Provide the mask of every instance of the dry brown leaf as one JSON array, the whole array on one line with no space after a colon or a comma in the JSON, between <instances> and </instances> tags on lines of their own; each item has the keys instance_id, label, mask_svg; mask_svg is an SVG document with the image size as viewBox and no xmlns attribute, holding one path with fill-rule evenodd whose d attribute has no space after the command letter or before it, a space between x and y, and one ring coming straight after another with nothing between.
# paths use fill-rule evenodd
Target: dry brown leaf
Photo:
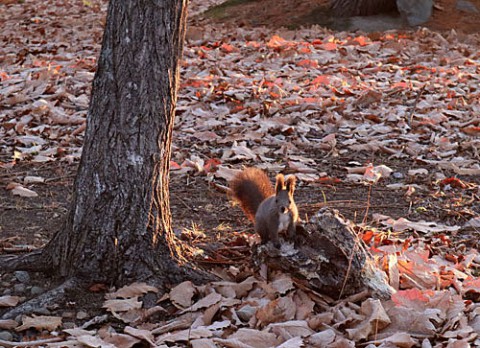
<instances>
[{"instance_id":1,"label":"dry brown leaf","mask_svg":"<svg viewBox=\"0 0 480 348\"><path fill-rule=\"evenodd\" d=\"M281 274L271 282L269 284L274 291L278 294L283 295L287 293L289 291L294 289L293 281L292 281L291 277L285 274Z\"/></svg>"},{"instance_id":2,"label":"dry brown leaf","mask_svg":"<svg viewBox=\"0 0 480 348\"><path fill-rule=\"evenodd\" d=\"M15 329L17 332L29 329L30 328L34 328L40 331L43 330L53 331L54 330L62 325L62 318L53 316L35 316L31 317L25 316L22 320L22 325Z\"/></svg>"},{"instance_id":3,"label":"dry brown leaf","mask_svg":"<svg viewBox=\"0 0 480 348\"><path fill-rule=\"evenodd\" d=\"M290 321L274 323L269 324L264 330L274 333L279 337L280 337L284 340L287 340L293 337L306 337L311 335L315 333L308 325L307 321L301 320L294 320Z\"/></svg>"},{"instance_id":4,"label":"dry brown leaf","mask_svg":"<svg viewBox=\"0 0 480 348\"><path fill-rule=\"evenodd\" d=\"M83 336L79 336L75 339L83 345L89 347L96 348L100 347L101 348L116 348L116 346L110 343L108 343L100 338L95 336L87 335L81 335Z\"/></svg>"},{"instance_id":5,"label":"dry brown leaf","mask_svg":"<svg viewBox=\"0 0 480 348\"><path fill-rule=\"evenodd\" d=\"M258 309L256 313L256 317L259 321L259 325L265 326L271 323L288 321L294 319L296 311L296 306L291 297L281 297L269 302L268 304L263 307Z\"/></svg>"},{"instance_id":6,"label":"dry brown leaf","mask_svg":"<svg viewBox=\"0 0 480 348\"><path fill-rule=\"evenodd\" d=\"M24 184L26 185L30 184L43 183L45 182L45 178L37 176L25 176L23 182L24 180Z\"/></svg>"},{"instance_id":7,"label":"dry brown leaf","mask_svg":"<svg viewBox=\"0 0 480 348\"><path fill-rule=\"evenodd\" d=\"M26 188L19 184L14 188L11 191L13 195L15 195L28 198L38 197L38 194L34 191Z\"/></svg>"},{"instance_id":8,"label":"dry brown leaf","mask_svg":"<svg viewBox=\"0 0 480 348\"><path fill-rule=\"evenodd\" d=\"M14 307L20 302L21 298L19 296L3 295L5 296L0 296L0 307Z\"/></svg>"},{"instance_id":9,"label":"dry brown leaf","mask_svg":"<svg viewBox=\"0 0 480 348\"><path fill-rule=\"evenodd\" d=\"M214 292L196 302L195 304L188 308L187 308L181 312L180 313L182 314L188 312L194 312L200 309L209 307L221 301L223 297L219 294Z\"/></svg>"},{"instance_id":10,"label":"dry brown leaf","mask_svg":"<svg viewBox=\"0 0 480 348\"><path fill-rule=\"evenodd\" d=\"M234 176L240 172L241 172L241 170L237 170L226 167L226 166L221 165L217 167L217 171L215 173L215 177L223 179L229 182L234 178Z\"/></svg>"},{"instance_id":11,"label":"dry brown leaf","mask_svg":"<svg viewBox=\"0 0 480 348\"><path fill-rule=\"evenodd\" d=\"M212 339L199 339L195 340L192 340L190 343L192 348L215 348L217 347L215 343Z\"/></svg>"},{"instance_id":12,"label":"dry brown leaf","mask_svg":"<svg viewBox=\"0 0 480 348\"><path fill-rule=\"evenodd\" d=\"M327 329L327 330L316 333L310 336L308 339L309 344L313 347L330 347L331 345L334 341L336 337L336 335L335 331L331 329Z\"/></svg>"},{"instance_id":13,"label":"dry brown leaf","mask_svg":"<svg viewBox=\"0 0 480 348\"><path fill-rule=\"evenodd\" d=\"M214 336L210 330L203 328L196 328L194 329L189 329L175 332L171 333L167 333L157 337L156 342L157 345L166 342L173 342L171 343L180 342L184 342L202 338L208 338Z\"/></svg>"},{"instance_id":14,"label":"dry brown leaf","mask_svg":"<svg viewBox=\"0 0 480 348\"><path fill-rule=\"evenodd\" d=\"M130 335L114 333L110 333L109 335L100 337L104 340L103 341L116 347L129 348L130 348L137 345L141 342L140 340Z\"/></svg>"},{"instance_id":15,"label":"dry brown leaf","mask_svg":"<svg viewBox=\"0 0 480 348\"><path fill-rule=\"evenodd\" d=\"M137 309L131 309L126 311L122 311L118 312L114 311L111 312L113 316L119 320L120 320L127 324L138 322L141 322L145 315L146 310L144 308L141 308Z\"/></svg>"},{"instance_id":16,"label":"dry brown leaf","mask_svg":"<svg viewBox=\"0 0 480 348\"><path fill-rule=\"evenodd\" d=\"M186 281L179 284L173 288L171 290L169 294L170 300L176 305L182 308L185 308L192 305L192 299L196 292L196 288L191 281Z\"/></svg>"},{"instance_id":17,"label":"dry brown leaf","mask_svg":"<svg viewBox=\"0 0 480 348\"><path fill-rule=\"evenodd\" d=\"M238 347L245 348L249 347L258 348L273 347L277 346L281 342L276 338L275 334L269 333L268 332L245 328L241 328L226 339L214 339L215 342L228 347Z\"/></svg>"},{"instance_id":18,"label":"dry brown leaf","mask_svg":"<svg viewBox=\"0 0 480 348\"><path fill-rule=\"evenodd\" d=\"M376 333L391 323L390 319L382 305L380 301L375 299L368 299L362 303L360 312L365 316L365 319L357 323L356 327L346 330L348 334L349 338L356 342L361 340L366 339L371 335Z\"/></svg>"},{"instance_id":19,"label":"dry brown leaf","mask_svg":"<svg viewBox=\"0 0 480 348\"><path fill-rule=\"evenodd\" d=\"M78 328L75 328L71 329L64 329L63 332L65 332L74 337L86 335L94 335L95 333L95 331L89 331L84 329Z\"/></svg>"},{"instance_id":20,"label":"dry brown leaf","mask_svg":"<svg viewBox=\"0 0 480 348\"><path fill-rule=\"evenodd\" d=\"M427 309L422 311L418 311L412 308L400 307L392 307L387 313L392 323L382 332L382 337L387 337L398 332L407 332L413 335L425 335L427 336L434 335L436 331L436 327L435 324L441 323L440 315L441 311L437 309Z\"/></svg>"},{"instance_id":21,"label":"dry brown leaf","mask_svg":"<svg viewBox=\"0 0 480 348\"><path fill-rule=\"evenodd\" d=\"M413 339L411 335L405 332L399 332L394 334L379 341L373 341L370 343L374 344L378 344L381 342L383 343L392 345L396 347L406 348L417 347L419 346L419 342L417 340Z\"/></svg>"},{"instance_id":22,"label":"dry brown leaf","mask_svg":"<svg viewBox=\"0 0 480 348\"><path fill-rule=\"evenodd\" d=\"M293 296L293 300L296 306L296 310L295 319L300 320L304 320L312 316L312 313L314 313L315 302L311 300L307 293L301 290L297 290Z\"/></svg>"},{"instance_id":23,"label":"dry brown leaf","mask_svg":"<svg viewBox=\"0 0 480 348\"><path fill-rule=\"evenodd\" d=\"M101 308L105 308L109 311L114 312L123 312L141 308L142 306L142 302L138 300L137 296L132 298L106 300Z\"/></svg>"},{"instance_id":24,"label":"dry brown leaf","mask_svg":"<svg viewBox=\"0 0 480 348\"><path fill-rule=\"evenodd\" d=\"M125 299L140 296L146 293L151 292L157 293L158 289L145 283L133 283L123 287L116 291L112 293L107 293L105 296L106 299L124 298Z\"/></svg>"},{"instance_id":25,"label":"dry brown leaf","mask_svg":"<svg viewBox=\"0 0 480 348\"><path fill-rule=\"evenodd\" d=\"M173 331L181 330L186 328L190 328L197 318L203 315L203 313L197 312L190 312L179 316L165 324L163 324L156 328L152 330L152 334L157 335L162 334Z\"/></svg>"},{"instance_id":26,"label":"dry brown leaf","mask_svg":"<svg viewBox=\"0 0 480 348\"><path fill-rule=\"evenodd\" d=\"M280 345L275 348L294 348L303 347L304 345L304 340L300 337L293 337L284 342Z\"/></svg>"},{"instance_id":27,"label":"dry brown leaf","mask_svg":"<svg viewBox=\"0 0 480 348\"><path fill-rule=\"evenodd\" d=\"M10 330L15 328L20 325L14 320L6 319L0 319L0 329L3 329Z\"/></svg>"},{"instance_id":28,"label":"dry brown leaf","mask_svg":"<svg viewBox=\"0 0 480 348\"><path fill-rule=\"evenodd\" d=\"M137 338L143 340L147 342L152 346L155 346L153 334L150 331L146 330L142 330L127 326L124 330L125 333Z\"/></svg>"}]
</instances>

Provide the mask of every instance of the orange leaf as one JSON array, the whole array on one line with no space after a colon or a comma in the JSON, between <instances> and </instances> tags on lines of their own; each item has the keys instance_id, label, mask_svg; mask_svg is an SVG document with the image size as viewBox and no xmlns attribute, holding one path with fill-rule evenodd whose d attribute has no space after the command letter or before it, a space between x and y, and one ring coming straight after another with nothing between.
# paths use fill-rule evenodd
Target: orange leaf
<instances>
[{"instance_id":1,"label":"orange leaf","mask_svg":"<svg viewBox=\"0 0 480 348\"><path fill-rule=\"evenodd\" d=\"M401 290L392 295L392 300L397 306L401 305L409 307L415 303L425 303L429 302L430 298L434 293L432 290L422 290L415 288L405 290Z\"/></svg>"},{"instance_id":2,"label":"orange leaf","mask_svg":"<svg viewBox=\"0 0 480 348\"><path fill-rule=\"evenodd\" d=\"M464 292L469 292L480 293L480 278L469 278L471 279L466 279L462 284Z\"/></svg>"},{"instance_id":3,"label":"orange leaf","mask_svg":"<svg viewBox=\"0 0 480 348\"><path fill-rule=\"evenodd\" d=\"M236 49L234 46L233 46L229 44L225 43L223 43L220 48L223 52L227 53L231 53L237 50Z\"/></svg>"},{"instance_id":4,"label":"orange leaf","mask_svg":"<svg viewBox=\"0 0 480 348\"><path fill-rule=\"evenodd\" d=\"M170 161L170 169L173 170L180 170L181 168L181 166L177 163L174 161Z\"/></svg>"},{"instance_id":5,"label":"orange leaf","mask_svg":"<svg viewBox=\"0 0 480 348\"><path fill-rule=\"evenodd\" d=\"M302 47L299 49L298 50L299 53L307 54L311 53L311 49L310 48L305 46L306 47Z\"/></svg>"},{"instance_id":6,"label":"orange leaf","mask_svg":"<svg viewBox=\"0 0 480 348\"><path fill-rule=\"evenodd\" d=\"M448 185L455 188L463 188L461 189L467 188L467 186L463 181L459 179L454 177L449 177L451 178L446 178L441 181L440 184L444 186Z\"/></svg>"},{"instance_id":7,"label":"orange leaf","mask_svg":"<svg viewBox=\"0 0 480 348\"><path fill-rule=\"evenodd\" d=\"M330 84L330 77L327 75L320 75L310 82L314 85L326 85Z\"/></svg>"},{"instance_id":8,"label":"orange leaf","mask_svg":"<svg viewBox=\"0 0 480 348\"><path fill-rule=\"evenodd\" d=\"M322 45L321 44L321 49L322 48L327 51L332 51L337 49L337 44L333 42L329 42L327 43L326 43Z\"/></svg>"},{"instance_id":9,"label":"orange leaf","mask_svg":"<svg viewBox=\"0 0 480 348\"><path fill-rule=\"evenodd\" d=\"M272 48L279 48L284 46L288 44L288 41L277 35L272 36L272 37L267 44L267 47Z\"/></svg>"},{"instance_id":10,"label":"orange leaf","mask_svg":"<svg viewBox=\"0 0 480 348\"><path fill-rule=\"evenodd\" d=\"M208 172L213 172L216 167L222 163L219 159L215 158L212 158L207 160L204 166L205 171Z\"/></svg>"},{"instance_id":11,"label":"orange leaf","mask_svg":"<svg viewBox=\"0 0 480 348\"><path fill-rule=\"evenodd\" d=\"M316 60L305 59L300 61L299 61L296 63L298 67L299 66L307 68L318 68L319 66L318 61Z\"/></svg>"},{"instance_id":12,"label":"orange leaf","mask_svg":"<svg viewBox=\"0 0 480 348\"><path fill-rule=\"evenodd\" d=\"M408 89L409 87L409 85L405 82L396 82L398 83L394 83L392 86L393 89L397 88L400 89Z\"/></svg>"},{"instance_id":13,"label":"orange leaf","mask_svg":"<svg viewBox=\"0 0 480 348\"><path fill-rule=\"evenodd\" d=\"M364 46L368 44L369 39L367 39L367 38L363 36L358 36L360 37L357 37L353 40L356 41L360 46Z\"/></svg>"},{"instance_id":14,"label":"orange leaf","mask_svg":"<svg viewBox=\"0 0 480 348\"><path fill-rule=\"evenodd\" d=\"M261 46L261 44L259 42L255 41L247 41L246 44L247 47L260 48Z\"/></svg>"},{"instance_id":15,"label":"orange leaf","mask_svg":"<svg viewBox=\"0 0 480 348\"><path fill-rule=\"evenodd\" d=\"M476 126L472 126L470 127L466 127L462 129L463 132L469 135L480 135L480 127Z\"/></svg>"}]
</instances>

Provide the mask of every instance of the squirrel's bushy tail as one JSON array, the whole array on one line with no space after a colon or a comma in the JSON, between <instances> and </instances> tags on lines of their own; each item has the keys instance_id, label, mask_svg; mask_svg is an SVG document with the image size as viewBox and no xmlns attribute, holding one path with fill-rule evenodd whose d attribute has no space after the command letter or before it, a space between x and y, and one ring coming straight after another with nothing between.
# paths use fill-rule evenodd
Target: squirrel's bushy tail
<instances>
[{"instance_id":1,"label":"squirrel's bushy tail","mask_svg":"<svg viewBox=\"0 0 480 348\"><path fill-rule=\"evenodd\" d=\"M253 222L255 221L255 215L260 204L267 198L273 195L275 192L267 175L264 171L257 168L247 168L235 176L230 185L231 193L234 199L238 202L248 218Z\"/></svg>"}]
</instances>

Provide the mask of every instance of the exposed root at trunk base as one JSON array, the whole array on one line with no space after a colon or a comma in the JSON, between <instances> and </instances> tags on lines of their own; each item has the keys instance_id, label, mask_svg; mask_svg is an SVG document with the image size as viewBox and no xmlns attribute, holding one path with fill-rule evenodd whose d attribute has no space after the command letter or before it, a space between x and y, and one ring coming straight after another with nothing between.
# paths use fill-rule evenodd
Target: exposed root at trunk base
<instances>
[{"instance_id":1,"label":"exposed root at trunk base","mask_svg":"<svg viewBox=\"0 0 480 348\"><path fill-rule=\"evenodd\" d=\"M69 290L81 287L84 284L76 278L71 278L63 283L59 286L40 295L39 296L21 304L7 312L0 319L13 319L22 314L28 314L40 309L51 305L60 303L60 302L65 300L67 295L68 290Z\"/></svg>"},{"instance_id":2,"label":"exposed root at trunk base","mask_svg":"<svg viewBox=\"0 0 480 348\"><path fill-rule=\"evenodd\" d=\"M43 249L41 249L22 255L4 255L0 256L0 269L4 272L11 272L19 270L37 272L45 272L52 268L51 267L50 262L47 261L43 253Z\"/></svg>"}]
</instances>

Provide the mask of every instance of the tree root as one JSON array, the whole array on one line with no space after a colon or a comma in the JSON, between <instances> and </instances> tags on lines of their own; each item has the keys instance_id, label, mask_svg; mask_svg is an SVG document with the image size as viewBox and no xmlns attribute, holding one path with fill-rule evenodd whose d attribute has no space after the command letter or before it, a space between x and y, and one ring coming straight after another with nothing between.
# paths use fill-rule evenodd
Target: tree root
<instances>
[{"instance_id":1,"label":"tree root","mask_svg":"<svg viewBox=\"0 0 480 348\"><path fill-rule=\"evenodd\" d=\"M44 272L48 271L51 267L50 262L47 261L43 254L43 249L39 249L29 253L21 255L4 255L0 256L0 268L4 273L9 272L21 270L26 271L40 272Z\"/></svg>"},{"instance_id":2,"label":"tree root","mask_svg":"<svg viewBox=\"0 0 480 348\"><path fill-rule=\"evenodd\" d=\"M19 315L32 313L36 310L40 309L49 305L57 304L61 301L66 299L66 294L68 290L75 288L81 287L82 283L76 278L71 278L66 281L59 286L55 288L40 295L39 296L21 304L14 308L6 312L0 319L14 319Z\"/></svg>"}]
</instances>

